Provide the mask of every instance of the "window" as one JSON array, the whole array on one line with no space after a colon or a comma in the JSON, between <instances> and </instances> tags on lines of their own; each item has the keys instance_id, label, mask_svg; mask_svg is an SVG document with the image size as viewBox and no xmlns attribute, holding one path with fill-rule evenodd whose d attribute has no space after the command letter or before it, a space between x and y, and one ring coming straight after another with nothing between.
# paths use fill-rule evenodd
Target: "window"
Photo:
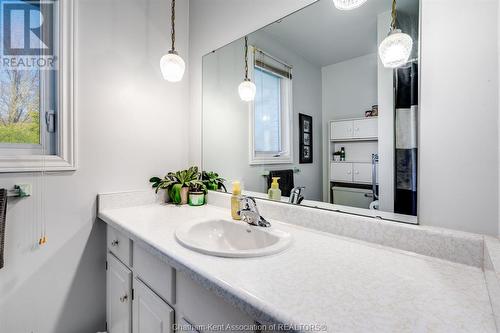
<instances>
[{"instance_id":1,"label":"window","mask_svg":"<svg viewBox=\"0 0 500 333\"><path fill-rule=\"evenodd\" d=\"M74 119L72 103L72 89L73 67L72 54L73 26L73 1L51 0L0 0L1 26L2 41L0 49L0 172L10 172L48 170L74 170L76 166L74 143Z\"/></svg>"},{"instance_id":2,"label":"window","mask_svg":"<svg viewBox=\"0 0 500 333\"><path fill-rule=\"evenodd\" d=\"M291 132L292 124L291 109L291 67L273 58L262 51L254 48L254 65L252 73L253 79L257 89L255 99L251 105L250 120L251 147L250 152L250 164L268 164L289 163L293 163Z\"/></svg>"}]
</instances>

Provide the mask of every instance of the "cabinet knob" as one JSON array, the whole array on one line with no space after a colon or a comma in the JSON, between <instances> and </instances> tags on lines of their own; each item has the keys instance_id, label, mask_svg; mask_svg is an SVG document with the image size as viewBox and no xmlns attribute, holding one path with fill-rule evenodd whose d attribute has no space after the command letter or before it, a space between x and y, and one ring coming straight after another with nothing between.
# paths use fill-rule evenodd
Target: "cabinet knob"
<instances>
[{"instance_id":1,"label":"cabinet knob","mask_svg":"<svg viewBox=\"0 0 500 333\"><path fill-rule=\"evenodd\" d=\"M346 172L350 175L351 173L351 171Z\"/></svg>"},{"instance_id":2,"label":"cabinet knob","mask_svg":"<svg viewBox=\"0 0 500 333\"><path fill-rule=\"evenodd\" d=\"M128 296L126 293L124 296L120 297L120 301L123 303L127 302L128 298Z\"/></svg>"},{"instance_id":3,"label":"cabinet knob","mask_svg":"<svg viewBox=\"0 0 500 333\"><path fill-rule=\"evenodd\" d=\"M118 246L119 244L119 240L114 240L111 242L111 246Z\"/></svg>"},{"instance_id":4,"label":"cabinet knob","mask_svg":"<svg viewBox=\"0 0 500 333\"><path fill-rule=\"evenodd\" d=\"M355 171L355 174L359 174L359 171Z\"/></svg>"}]
</instances>

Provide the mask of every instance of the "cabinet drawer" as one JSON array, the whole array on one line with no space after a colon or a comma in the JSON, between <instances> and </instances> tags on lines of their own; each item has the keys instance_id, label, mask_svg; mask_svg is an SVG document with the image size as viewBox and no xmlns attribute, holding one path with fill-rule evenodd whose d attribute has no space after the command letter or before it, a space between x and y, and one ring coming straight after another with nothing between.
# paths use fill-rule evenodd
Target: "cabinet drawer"
<instances>
[{"instance_id":1,"label":"cabinet drawer","mask_svg":"<svg viewBox=\"0 0 500 333\"><path fill-rule=\"evenodd\" d=\"M339 140L348 139L353 137L353 121L337 121L331 123L331 139L334 140Z\"/></svg>"},{"instance_id":2,"label":"cabinet drawer","mask_svg":"<svg viewBox=\"0 0 500 333\"><path fill-rule=\"evenodd\" d=\"M134 282L133 318L133 333L170 333L174 332L173 328L174 318L174 310L149 288L136 278Z\"/></svg>"},{"instance_id":3,"label":"cabinet drawer","mask_svg":"<svg viewBox=\"0 0 500 333\"><path fill-rule=\"evenodd\" d=\"M353 180L353 170L352 163L331 163L331 179L332 181L343 182L352 182Z\"/></svg>"},{"instance_id":4,"label":"cabinet drawer","mask_svg":"<svg viewBox=\"0 0 500 333\"><path fill-rule=\"evenodd\" d=\"M252 319L228 303L218 296L194 282L191 278L182 273L177 272L177 305L176 309L178 318L185 318L186 321L197 327L200 333L209 332L202 329L209 325L222 325L223 328L227 325L247 325L251 328L255 323ZM255 332L252 330L241 330L240 332Z\"/></svg>"},{"instance_id":5,"label":"cabinet drawer","mask_svg":"<svg viewBox=\"0 0 500 333\"><path fill-rule=\"evenodd\" d=\"M111 252L121 261L128 266L132 266L132 258L131 251L132 247L131 244L131 240L115 229L109 226L107 228L107 246L110 252Z\"/></svg>"},{"instance_id":6,"label":"cabinet drawer","mask_svg":"<svg viewBox=\"0 0 500 333\"><path fill-rule=\"evenodd\" d=\"M369 119L357 120L353 120L354 137L358 139L369 138L374 138L378 137L378 122L377 118L367 118Z\"/></svg>"},{"instance_id":7,"label":"cabinet drawer","mask_svg":"<svg viewBox=\"0 0 500 333\"><path fill-rule=\"evenodd\" d=\"M171 304L175 304L175 271L173 268L139 246L134 244L133 254L134 270L137 276L155 292L167 302Z\"/></svg>"}]
</instances>

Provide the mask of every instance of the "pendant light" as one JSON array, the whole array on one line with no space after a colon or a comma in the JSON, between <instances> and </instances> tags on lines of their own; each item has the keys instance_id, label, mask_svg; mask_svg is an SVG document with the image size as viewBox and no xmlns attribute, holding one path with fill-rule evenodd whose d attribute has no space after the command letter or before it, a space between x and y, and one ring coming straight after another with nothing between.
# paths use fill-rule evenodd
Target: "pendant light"
<instances>
[{"instance_id":1,"label":"pendant light","mask_svg":"<svg viewBox=\"0 0 500 333\"><path fill-rule=\"evenodd\" d=\"M340 10L352 10L357 8L363 5L367 0L333 0L335 7Z\"/></svg>"},{"instance_id":2,"label":"pendant light","mask_svg":"<svg viewBox=\"0 0 500 333\"><path fill-rule=\"evenodd\" d=\"M175 49L175 0L172 0L171 11L171 40L172 46L170 51L161 58L160 62L160 66L162 74L164 79L170 82L178 82L182 80L185 70L185 64L184 60L180 57Z\"/></svg>"},{"instance_id":3,"label":"pendant light","mask_svg":"<svg viewBox=\"0 0 500 333\"><path fill-rule=\"evenodd\" d=\"M413 40L409 35L404 33L396 27L397 14L396 7L396 0L393 0L392 7L392 15L391 30L386 38L381 43L379 47L379 56L385 68L397 68L407 63L411 53L413 45Z\"/></svg>"},{"instance_id":4,"label":"pendant light","mask_svg":"<svg viewBox=\"0 0 500 333\"><path fill-rule=\"evenodd\" d=\"M245 53L244 59L245 63L245 78L243 82L239 85L238 89L240 98L244 101L249 102L254 100L256 92L256 87L254 83L249 79L248 74L248 38L249 37L245 36L245 49L244 53Z\"/></svg>"}]
</instances>

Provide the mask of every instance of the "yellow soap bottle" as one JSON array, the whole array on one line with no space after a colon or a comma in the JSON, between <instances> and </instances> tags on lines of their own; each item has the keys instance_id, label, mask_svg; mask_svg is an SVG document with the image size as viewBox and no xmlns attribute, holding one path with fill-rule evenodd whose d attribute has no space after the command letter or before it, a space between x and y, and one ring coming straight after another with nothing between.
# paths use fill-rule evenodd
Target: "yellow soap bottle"
<instances>
[{"instance_id":1,"label":"yellow soap bottle","mask_svg":"<svg viewBox=\"0 0 500 333\"><path fill-rule=\"evenodd\" d=\"M273 177L272 180L273 180L271 186L268 191L268 198L271 200L281 201L281 191L279 188L278 180L281 179L278 177Z\"/></svg>"},{"instance_id":2,"label":"yellow soap bottle","mask_svg":"<svg viewBox=\"0 0 500 333\"><path fill-rule=\"evenodd\" d=\"M238 181L234 181L233 184L231 200L231 214L233 219L236 220L241 220L241 218L238 212L240 209L240 205L241 187L241 183Z\"/></svg>"}]
</instances>

